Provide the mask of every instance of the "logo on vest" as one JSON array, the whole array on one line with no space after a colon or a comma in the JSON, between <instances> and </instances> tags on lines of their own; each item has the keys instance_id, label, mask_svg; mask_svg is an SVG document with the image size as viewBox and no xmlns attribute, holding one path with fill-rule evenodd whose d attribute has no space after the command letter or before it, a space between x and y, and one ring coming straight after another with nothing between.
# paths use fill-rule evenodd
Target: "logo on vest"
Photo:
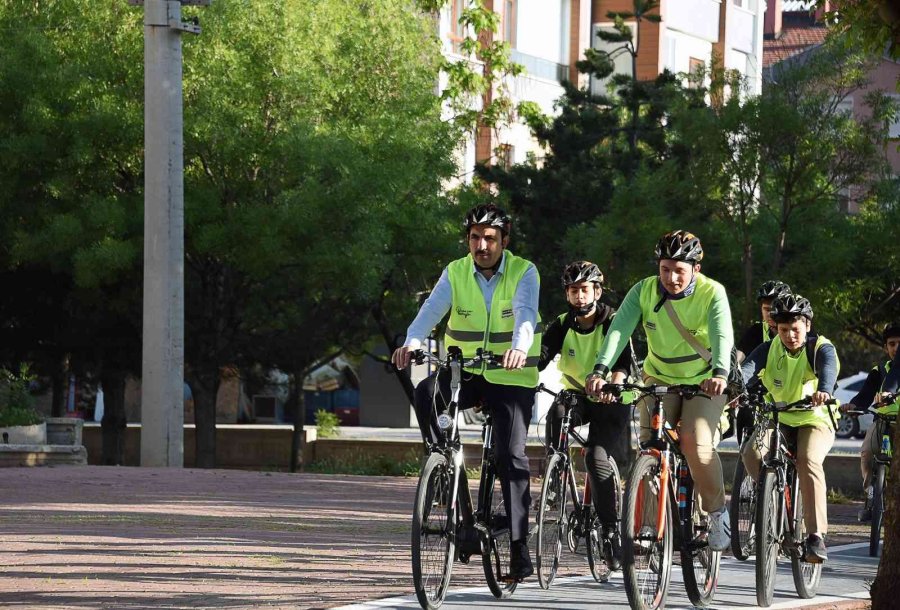
<instances>
[{"instance_id":1,"label":"logo on vest","mask_svg":"<svg viewBox=\"0 0 900 610\"><path fill-rule=\"evenodd\" d=\"M508 318L513 316L513 311L511 307L510 309L506 309L502 310L501 314L501 318Z\"/></svg>"},{"instance_id":2,"label":"logo on vest","mask_svg":"<svg viewBox=\"0 0 900 610\"><path fill-rule=\"evenodd\" d=\"M568 355L571 357L575 357L576 353L574 349L570 348L568 351Z\"/></svg>"},{"instance_id":3,"label":"logo on vest","mask_svg":"<svg viewBox=\"0 0 900 610\"><path fill-rule=\"evenodd\" d=\"M655 323L648 321L646 321L644 325L649 330L656 330L657 327L656 327Z\"/></svg>"},{"instance_id":4,"label":"logo on vest","mask_svg":"<svg viewBox=\"0 0 900 610\"><path fill-rule=\"evenodd\" d=\"M471 310L464 309L458 306L456 308L456 314L465 318L467 318L472 314Z\"/></svg>"},{"instance_id":5,"label":"logo on vest","mask_svg":"<svg viewBox=\"0 0 900 610\"><path fill-rule=\"evenodd\" d=\"M773 381L773 385L777 388L783 388L783 381L780 379L774 379Z\"/></svg>"}]
</instances>

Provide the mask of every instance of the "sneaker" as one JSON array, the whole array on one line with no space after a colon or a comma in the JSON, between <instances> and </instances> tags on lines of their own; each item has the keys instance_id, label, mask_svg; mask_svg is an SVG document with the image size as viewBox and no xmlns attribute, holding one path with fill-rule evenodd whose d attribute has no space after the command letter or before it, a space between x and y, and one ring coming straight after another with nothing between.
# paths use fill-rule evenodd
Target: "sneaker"
<instances>
[{"instance_id":1,"label":"sneaker","mask_svg":"<svg viewBox=\"0 0 900 610\"><path fill-rule=\"evenodd\" d=\"M619 571L621 568L621 559L622 551L619 530L616 524L608 524L603 526L604 553L607 559L607 563L611 571Z\"/></svg>"},{"instance_id":2,"label":"sneaker","mask_svg":"<svg viewBox=\"0 0 900 610\"><path fill-rule=\"evenodd\" d=\"M520 582L534 573L534 569L531 561L527 543L523 541L514 541L511 545L511 554L509 578L515 581Z\"/></svg>"},{"instance_id":3,"label":"sneaker","mask_svg":"<svg viewBox=\"0 0 900 610\"><path fill-rule=\"evenodd\" d=\"M806 540L805 551L805 561L816 564L822 563L827 560L827 550L822 536L817 534L810 534Z\"/></svg>"},{"instance_id":4,"label":"sneaker","mask_svg":"<svg viewBox=\"0 0 900 610\"><path fill-rule=\"evenodd\" d=\"M729 548L731 540L730 523L729 513L727 507L723 507L720 511L709 514L708 537L709 548L714 551L723 551Z\"/></svg>"}]
</instances>

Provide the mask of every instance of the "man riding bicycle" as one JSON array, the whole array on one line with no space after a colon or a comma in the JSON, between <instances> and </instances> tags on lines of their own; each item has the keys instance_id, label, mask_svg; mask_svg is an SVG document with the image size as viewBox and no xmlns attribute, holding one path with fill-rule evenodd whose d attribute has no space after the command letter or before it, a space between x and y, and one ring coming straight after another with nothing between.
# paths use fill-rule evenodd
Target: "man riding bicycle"
<instances>
[{"instance_id":1,"label":"man riding bicycle","mask_svg":"<svg viewBox=\"0 0 900 610\"><path fill-rule=\"evenodd\" d=\"M872 368L859 392L845 405L841 406L842 411L853 410L864 410L874 403L884 391L884 385L900 346L900 323L888 323L882 331L883 347L888 358L887 361ZM861 470L863 481L863 489L867 495L867 501L865 507L859 511L858 518L861 522L871 520L871 508L870 504L872 488L872 474L874 466L874 454L878 447L872 447L873 442L880 446L881 433L876 434L877 425L872 425L867 430L860 450ZM883 412L896 415L898 408L896 403L883 408Z\"/></svg>"},{"instance_id":2,"label":"man riding bicycle","mask_svg":"<svg viewBox=\"0 0 900 610\"><path fill-rule=\"evenodd\" d=\"M666 234L658 241L655 252L659 274L644 279L631 288L623 301L604 341L592 375L586 381L587 392L607 401L611 398L603 390L610 367L627 344L638 322L642 321L648 344L648 354L644 362L643 377L646 384L699 384L705 394L687 398L672 394L664 397L664 407L668 420L674 423L681 419L680 446L686 458L704 509L709 513L708 540L710 548L715 551L725 550L730 544L730 529L721 464L715 448L718 441L718 427L726 401L725 391L730 368L733 337L730 309L724 286L700 273L703 250L699 239L688 231L678 230ZM650 424L647 403L641 403L640 408L642 443L650 438Z\"/></svg>"},{"instance_id":3,"label":"man riding bicycle","mask_svg":"<svg viewBox=\"0 0 900 610\"><path fill-rule=\"evenodd\" d=\"M392 362L401 369L409 365L411 352L419 348L433 327L450 311L444 342L447 347L458 346L465 357L472 357L480 347L502 356L502 366L487 364L473 370L465 369L460 389L459 404L461 409L483 405L492 409L497 467L510 526L511 554L509 578L520 581L534 573L527 546L530 497L530 470L525 448L527 430L531 417L538 377L537 367L540 353L540 334L538 310L539 276L534 264L506 250L510 238L511 220L503 210L492 204L475 206L464 218L469 254L447 265L434 288L407 331L406 343L392 354ZM435 401L440 409L449 402L450 375L443 371L423 380L416 389L414 405L424 440L437 440L432 413Z\"/></svg>"},{"instance_id":4,"label":"man riding bicycle","mask_svg":"<svg viewBox=\"0 0 900 610\"><path fill-rule=\"evenodd\" d=\"M566 389L584 392L583 380L593 369L599 350L614 317L615 309L599 302L605 276L596 265L587 261L576 261L566 267L561 277L570 310L555 319L546 329L542 337L541 356L538 367L541 371L559 354L560 358L557 364L563 385ZM616 571L620 566L619 547L617 533L616 488L620 483L616 479L608 457L625 459L617 449L623 439L628 440L629 407L621 405L595 405L581 399L571 414L573 426L590 424L584 463L590 479L592 501L603 529L605 539L611 541L610 568ZM565 404L555 403L547 417L546 434L548 444L555 445L560 437L560 422L564 416ZM623 383L627 377L632 359L630 346L626 346L613 367L612 383Z\"/></svg>"},{"instance_id":5,"label":"man riding bicycle","mask_svg":"<svg viewBox=\"0 0 900 610\"><path fill-rule=\"evenodd\" d=\"M742 373L749 386L753 378L758 378L775 402L791 403L810 396L814 410L784 411L778 418L786 437L796 441L796 466L803 503L804 522L809 535L806 541L806 562L821 563L828 558L824 540L828 527L824 459L834 443L837 411L825 403L830 400L835 387L840 365L836 350L831 342L822 336L809 333L814 312L809 301L799 295L783 294L774 300L771 316L777 325L778 339L761 345L750 354L742 365ZM758 479L763 452L768 449L769 433L758 443L757 430L743 448L742 459L748 473Z\"/></svg>"},{"instance_id":6,"label":"man riding bicycle","mask_svg":"<svg viewBox=\"0 0 900 610\"><path fill-rule=\"evenodd\" d=\"M757 347L774 339L777 335L776 323L770 317L773 301L778 295L791 293L790 286L778 280L769 280L762 284L755 295L760 308L761 318L747 328L736 345L738 360L742 361Z\"/></svg>"}]
</instances>

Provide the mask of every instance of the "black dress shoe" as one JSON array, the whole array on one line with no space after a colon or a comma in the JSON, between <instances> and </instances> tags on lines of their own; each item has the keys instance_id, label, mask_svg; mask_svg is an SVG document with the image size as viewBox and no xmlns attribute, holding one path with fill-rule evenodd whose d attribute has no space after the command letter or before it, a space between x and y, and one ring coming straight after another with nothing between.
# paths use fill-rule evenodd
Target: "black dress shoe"
<instances>
[{"instance_id":1,"label":"black dress shoe","mask_svg":"<svg viewBox=\"0 0 900 610\"><path fill-rule=\"evenodd\" d=\"M621 556L622 554L619 530L616 524L603 525L604 550L610 570L615 571L621 570Z\"/></svg>"},{"instance_id":2,"label":"black dress shoe","mask_svg":"<svg viewBox=\"0 0 900 610\"><path fill-rule=\"evenodd\" d=\"M534 571L526 541L516 541L511 544L510 572L509 575L510 579L519 582L532 575Z\"/></svg>"},{"instance_id":3,"label":"black dress shoe","mask_svg":"<svg viewBox=\"0 0 900 610\"><path fill-rule=\"evenodd\" d=\"M816 564L825 562L827 559L827 550L823 538L815 534L810 534L807 539L806 544L805 561Z\"/></svg>"}]
</instances>

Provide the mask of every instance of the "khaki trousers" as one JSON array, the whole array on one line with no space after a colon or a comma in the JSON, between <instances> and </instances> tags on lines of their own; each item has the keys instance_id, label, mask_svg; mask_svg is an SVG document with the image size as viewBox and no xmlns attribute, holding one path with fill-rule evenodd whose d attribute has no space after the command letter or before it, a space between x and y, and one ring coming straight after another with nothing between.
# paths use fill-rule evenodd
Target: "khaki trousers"
<instances>
[{"instance_id":1,"label":"khaki trousers","mask_svg":"<svg viewBox=\"0 0 900 610\"><path fill-rule=\"evenodd\" d=\"M826 423L813 426L803 426L795 428L782 425L781 429L788 440L795 436L797 445L796 464L800 490L803 501L803 517L808 533L826 534L828 529L827 510L827 489L823 465L825 457L834 443L835 435L831 427ZM742 460L748 473L758 480L762 457L762 453L768 451L772 435L770 430L766 430L761 448L757 446L757 431L752 435L742 448Z\"/></svg>"},{"instance_id":2,"label":"khaki trousers","mask_svg":"<svg viewBox=\"0 0 900 610\"><path fill-rule=\"evenodd\" d=\"M680 419L679 435L681 452L685 455L703 511L714 512L726 505L721 462L715 448L719 441L718 425L727 399L725 395L710 397L699 395L688 400L676 395L665 395L662 400L667 422L674 427ZM652 397L644 397L639 404L640 412L640 441L648 440L651 434L650 413L653 403ZM650 378L645 378L644 383L649 384L665 385L665 382Z\"/></svg>"},{"instance_id":3,"label":"khaki trousers","mask_svg":"<svg viewBox=\"0 0 900 610\"><path fill-rule=\"evenodd\" d=\"M860 462L861 472L863 479L863 490L867 491L872 484L872 475L874 467L874 456L872 448L873 437L876 427L875 421L867 430L860 451Z\"/></svg>"}]
</instances>

